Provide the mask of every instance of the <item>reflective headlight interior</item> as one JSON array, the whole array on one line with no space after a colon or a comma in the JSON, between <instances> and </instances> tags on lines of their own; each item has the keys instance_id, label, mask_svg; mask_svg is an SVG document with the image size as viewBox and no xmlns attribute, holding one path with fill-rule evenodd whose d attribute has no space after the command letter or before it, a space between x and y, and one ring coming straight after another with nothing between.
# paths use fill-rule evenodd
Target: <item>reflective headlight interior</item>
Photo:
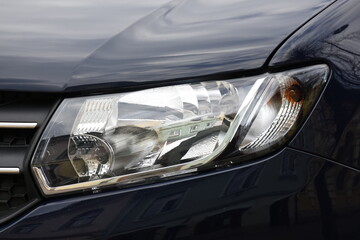
<instances>
[{"instance_id":1,"label":"reflective headlight interior","mask_svg":"<svg viewBox=\"0 0 360 240\"><path fill-rule=\"evenodd\" d=\"M43 134L32 161L33 170L45 194L52 194L78 190L95 189L107 186L124 184L185 174L198 171L201 166L214 166L216 159L231 142L235 141L240 155L247 155L256 152L276 149L291 136L299 119L304 118L318 96L328 76L329 69L325 64L291 71L223 81L212 81L155 88L139 91L124 93L65 99L55 113Z\"/></svg>"}]
</instances>

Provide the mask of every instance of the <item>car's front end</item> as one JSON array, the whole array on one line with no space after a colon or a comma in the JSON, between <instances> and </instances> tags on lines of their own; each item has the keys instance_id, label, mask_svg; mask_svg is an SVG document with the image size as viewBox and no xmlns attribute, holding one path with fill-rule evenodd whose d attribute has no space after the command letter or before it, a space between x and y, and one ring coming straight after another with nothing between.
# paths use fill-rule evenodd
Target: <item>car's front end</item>
<instances>
[{"instance_id":1,"label":"car's front end","mask_svg":"<svg viewBox=\"0 0 360 240\"><path fill-rule=\"evenodd\" d=\"M92 1L86 2L60 1L35 1L3 2L0 14L0 201L1 239L302 239L356 239L360 233L356 226L360 207L360 181L359 164L360 156L359 59L358 42L360 38L359 19L360 5L354 0L333 2L325 0L294 2L279 0L268 3L264 1L208 1L194 0L145 2L137 1Z\"/></svg>"}]
</instances>

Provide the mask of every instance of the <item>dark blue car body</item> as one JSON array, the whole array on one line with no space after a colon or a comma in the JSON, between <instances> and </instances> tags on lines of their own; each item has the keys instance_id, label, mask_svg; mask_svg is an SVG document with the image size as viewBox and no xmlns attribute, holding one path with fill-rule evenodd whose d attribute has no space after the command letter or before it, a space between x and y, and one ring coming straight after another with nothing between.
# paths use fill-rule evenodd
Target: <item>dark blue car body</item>
<instances>
[{"instance_id":1,"label":"dark blue car body","mask_svg":"<svg viewBox=\"0 0 360 240\"><path fill-rule=\"evenodd\" d=\"M0 167L18 166L22 173L22 181L12 176L0 176L0 203L4 204L1 215L0 239L360 239L360 201L360 5L357 0L271 1L207 1L185 0L181 1L150 3L134 1L119 3L108 1L73 4L69 1L48 2L30 1L22 4L11 2L1 4L0 29L0 121L37 121L39 127L32 132L15 136L24 142L17 144L6 139L13 133L0 129ZM44 127L62 99L69 97L128 91L182 83L235 78L310 66L319 63L326 63L331 69L330 80L311 113L293 139L281 149L268 155L234 166L223 166L207 172L125 188L105 190L97 193L86 192L50 197L42 195L30 170L31 157ZM220 156L224 159L238 158L229 152ZM21 204L11 204L16 198L23 198ZM19 193L13 189L22 187Z\"/></svg>"}]
</instances>

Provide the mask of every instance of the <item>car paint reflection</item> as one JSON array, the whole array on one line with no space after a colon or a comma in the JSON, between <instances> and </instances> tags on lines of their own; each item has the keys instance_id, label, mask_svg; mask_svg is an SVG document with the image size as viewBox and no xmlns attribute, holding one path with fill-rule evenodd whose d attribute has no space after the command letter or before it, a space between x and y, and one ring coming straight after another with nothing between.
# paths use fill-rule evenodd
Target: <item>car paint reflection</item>
<instances>
[{"instance_id":1,"label":"car paint reflection","mask_svg":"<svg viewBox=\"0 0 360 240\"><path fill-rule=\"evenodd\" d=\"M282 216L283 205L276 202L294 199L294 194L298 193L317 173L323 164L322 160L288 149L269 159L269 160L248 166L233 168L198 176L197 178L177 180L154 185L148 188L144 187L105 193L96 194L91 197L79 197L55 202L58 206L65 205L57 211L45 211L55 203L44 204L30 213L24 221L20 220L14 229L10 226L2 236L6 238L6 232L11 232L13 237L22 237L21 231L29 232L29 224L41 224L31 230L31 237L40 237L44 229L53 233L53 237L64 238L70 238L76 236L80 231L82 235L95 236L119 237L128 234L143 234L138 230L151 228L151 233L147 238L159 239L165 234L189 236L193 234L202 235L234 228L238 231L245 228L271 224L268 226L276 225L287 220L288 216ZM265 213L259 215L259 210ZM146 229L146 235L150 234Z\"/></svg>"},{"instance_id":2,"label":"car paint reflection","mask_svg":"<svg viewBox=\"0 0 360 240\"><path fill-rule=\"evenodd\" d=\"M290 64L317 61L322 58L328 61L333 73L324 95L300 133L291 144L292 147L323 156L340 162L347 165L360 169L360 150L358 149L360 138L360 125L356 123L360 115L360 110L359 106L360 102L360 77L360 53L359 49L360 35L360 17L358 13L360 10L360 6L356 0L348 1L337 1L327 9L326 13L321 13L313 19L289 39L287 43L281 47L270 62L270 67L276 67L285 64Z\"/></svg>"}]
</instances>

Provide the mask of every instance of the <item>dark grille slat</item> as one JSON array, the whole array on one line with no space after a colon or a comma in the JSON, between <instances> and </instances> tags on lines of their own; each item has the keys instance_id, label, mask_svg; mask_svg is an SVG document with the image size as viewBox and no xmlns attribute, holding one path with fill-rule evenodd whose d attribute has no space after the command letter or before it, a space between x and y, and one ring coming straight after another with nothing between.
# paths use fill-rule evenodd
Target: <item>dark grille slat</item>
<instances>
[{"instance_id":1,"label":"dark grille slat","mask_svg":"<svg viewBox=\"0 0 360 240\"><path fill-rule=\"evenodd\" d=\"M20 172L24 172L23 166L24 160L28 150L28 147L15 147L17 148L11 147L0 147L0 167L18 167L20 170Z\"/></svg>"},{"instance_id":2,"label":"dark grille slat","mask_svg":"<svg viewBox=\"0 0 360 240\"><path fill-rule=\"evenodd\" d=\"M36 130L37 129L0 129L0 147L24 146L29 146L29 145Z\"/></svg>"},{"instance_id":3,"label":"dark grille slat","mask_svg":"<svg viewBox=\"0 0 360 240\"><path fill-rule=\"evenodd\" d=\"M9 220L25 209L31 206L39 200L39 194L32 179L29 167L31 154L29 154L29 150L33 151L36 141L35 137L38 131L44 126L46 118L50 113L57 101L53 96L47 96L39 94L26 93L0 92L0 168L6 169L9 168L18 168L21 174L12 174L0 173L0 223ZM23 127L23 123L30 124L35 125L30 127ZM8 123L12 123L10 127Z\"/></svg>"},{"instance_id":4,"label":"dark grille slat","mask_svg":"<svg viewBox=\"0 0 360 240\"><path fill-rule=\"evenodd\" d=\"M25 183L24 178L22 175L0 175L0 210L4 211L9 210L15 209L17 207L26 204L29 200L27 192ZM22 189L22 193L15 193L17 190Z\"/></svg>"}]
</instances>

